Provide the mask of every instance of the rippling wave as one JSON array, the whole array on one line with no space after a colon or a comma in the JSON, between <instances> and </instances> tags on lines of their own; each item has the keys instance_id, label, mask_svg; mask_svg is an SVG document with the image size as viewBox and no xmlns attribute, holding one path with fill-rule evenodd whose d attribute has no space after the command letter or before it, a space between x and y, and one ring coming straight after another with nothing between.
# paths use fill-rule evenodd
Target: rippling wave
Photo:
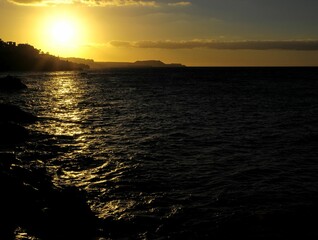
<instances>
[{"instance_id":1,"label":"rippling wave","mask_svg":"<svg viewBox=\"0 0 318 240\"><path fill-rule=\"evenodd\" d=\"M94 71L82 74L76 72L34 73L21 74L29 89L16 95L0 94L1 101L9 101L40 117L40 121L26 127L32 131L31 139L24 145L17 145L15 151L19 158L31 161L41 161L50 171L56 185L71 185L87 190L91 208L113 232L112 239L121 237L153 239L170 237L190 239L215 237L219 239L241 235L266 239L279 236L318 236L313 220L318 211L318 164L317 160L318 126L318 69L299 68L186 68L182 69L149 69Z\"/></svg>"}]
</instances>

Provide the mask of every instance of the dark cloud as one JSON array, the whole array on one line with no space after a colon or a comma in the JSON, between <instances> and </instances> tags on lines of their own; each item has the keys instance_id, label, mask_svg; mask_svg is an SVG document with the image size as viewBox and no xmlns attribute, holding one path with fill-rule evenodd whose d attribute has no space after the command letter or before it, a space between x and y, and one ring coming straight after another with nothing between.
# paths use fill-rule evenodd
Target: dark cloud
<instances>
[{"instance_id":1,"label":"dark cloud","mask_svg":"<svg viewBox=\"0 0 318 240\"><path fill-rule=\"evenodd\" d=\"M156 7L164 5L173 6L177 7L178 6L187 6L191 5L191 3L187 1L177 1L168 2L160 0L8 0L8 1L19 5L42 6L51 5L72 4L76 4L92 6L102 6L100 7L109 6L116 6L120 7L127 6L135 6L152 7Z\"/></svg>"},{"instance_id":2,"label":"dark cloud","mask_svg":"<svg viewBox=\"0 0 318 240\"><path fill-rule=\"evenodd\" d=\"M178 2L168 3L169 6L188 6L192 4L191 2L187 1L182 1Z\"/></svg>"},{"instance_id":3,"label":"dark cloud","mask_svg":"<svg viewBox=\"0 0 318 240\"><path fill-rule=\"evenodd\" d=\"M16 4L23 5L31 5L29 6L36 5L43 5L41 6L52 5L73 4L87 5L90 6L149 6L153 7L158 5L157 1L151 0L7 0L9 1Z\"/></svg>"},{"instance_id":4,"label":"dark cloud","mask_svg":"<svg viewBox=\"0 0 318 240\"><path fill-rule=\"evenodd\" d=\"M14 4L27 5L40 4L44 1L40 0L11 0L8 2L16 3Z\"/></svg>"},{"instance_id":5,"label":"dark cloud","mask_svg":"<svg viewBox=\"0 0 318 240\"><path fill-rule=\"evenodd\" d=\"M203 40L194 40L190 41L143 41L135 42L113 41L109 43L115 47L122 47L145 48L149 48L172 49L184 49L205 48L212 49L235 50L289 50L310 51L314 51L318 50L318 40L297 40L275 41L225 41Z\"/></svg>"},{"instance_id":6,"label":"dark cloud","mask_svg":"<svg viewBox=\"0 0 318 240\"><path fill-rule=\"evenodd\" d=\"M122 41L111 41L110 44L115 47L133 47L133 46L130 42Z\"/></svg>"}]
</instances>

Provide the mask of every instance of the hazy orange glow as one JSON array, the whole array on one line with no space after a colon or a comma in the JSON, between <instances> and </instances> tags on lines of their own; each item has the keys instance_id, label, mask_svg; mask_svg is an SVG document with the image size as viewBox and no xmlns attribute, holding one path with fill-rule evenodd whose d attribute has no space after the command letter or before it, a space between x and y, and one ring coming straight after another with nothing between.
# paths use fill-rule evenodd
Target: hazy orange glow
<instances>
[{"instance_id":1,"label":"hazy orange glow","mask_svg":"<svg viewBox=\"0 0 318 240\"><path fill-rule=\"evenodd\" d=\"M76 56L80 55L81 50L81 46L86 44L88 35L87 25L78 15L69 12L65 13L60 13L56 12L49 15L50 16L45 16L36 29L38 38L38 41L43 49L47 49L51 52L60 56Z\"/></svg>"},{"instance_id":2,"label":"hazy orange glow","mask_svg":"<svg viewBox=\"0 0 318 240\"><path fill-rule=\"evenodd\" d=\"M141 60L158 59L168 63L179 62L186 65L205 66L239 66L244 65L269 66L273 65L284 66L318 66L318 32L314 23L317 22L318 15L314 12L318 3L313 2L307 6L296 0L291 0L290 11L284 11L285 15L281 15L281 9L286 9L285 5L279 1L273 1L267 4L268 12L263 9L263 5L252 0L237 1L233 0L223 1L214 1L198 0L194 1L168 0L141 1L137 0L100 0L84 1L62 0L2 0L0 4L0 38L5 41L11 41L30 44L46 53L62 57L76 57L93 59L97 61L118 61L123 62ZM222 47L218 48L216 42L220 42ZM155 3L156 7L150 7L151 3Z\"/></svg>"}]
</instances>

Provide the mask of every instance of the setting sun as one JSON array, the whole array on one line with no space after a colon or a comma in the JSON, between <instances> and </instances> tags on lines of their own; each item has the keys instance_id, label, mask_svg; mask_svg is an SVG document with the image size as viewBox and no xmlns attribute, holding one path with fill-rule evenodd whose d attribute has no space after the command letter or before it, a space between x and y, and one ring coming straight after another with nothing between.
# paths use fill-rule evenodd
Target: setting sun
<instances>
[{"instance_id":1,"label":"setting sun","mask_svg":"<svg viewBox=\"0 0 318 240\"><path fill-rule=\"evenodd\" d=\"M44 17L39 25L38 23L37 31L38 41L40 42L39 46L49 52L55 54L59 56L78 56L80 53L82 45L86 44L88 35L87 28L87 24L80 18L78 14L71 12L53 12Z\"/></svg>"},{"instance_id":2,"label":"setting sun","mask_svg":"<svg viewBox=\"0 0 318 240\"><path fill-rule=\"evenodd\" d=\"M54 42L58 44L69 45L75 42L77 38L77 34L78 30L77 29L76 24L68 19L58 19L57 21L53 21L51 24L49 31L51 36L51 38Z\"/></svg>"}]
</instances>

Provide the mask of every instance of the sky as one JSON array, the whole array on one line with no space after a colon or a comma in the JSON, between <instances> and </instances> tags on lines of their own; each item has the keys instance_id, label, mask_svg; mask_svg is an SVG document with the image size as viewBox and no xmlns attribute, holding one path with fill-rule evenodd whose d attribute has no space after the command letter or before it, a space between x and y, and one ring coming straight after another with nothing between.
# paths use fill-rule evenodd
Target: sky
<instances>
[{"instance_id":1,"label":"sky","mask_svg":"<svg viewBox=\"0 0 318 240\"><path fill-rule=\"evenodd\" d=\"M161 60L167 63L181 63L191 66L318 66L318 1L314 0L162 0L0 0L0 38L5 41L13 41L19 43L28 43L45 52L62 57L77 57L91 59L98 61L124 61L133 62L137 60Z\"/></svg>"}]
</instances>

